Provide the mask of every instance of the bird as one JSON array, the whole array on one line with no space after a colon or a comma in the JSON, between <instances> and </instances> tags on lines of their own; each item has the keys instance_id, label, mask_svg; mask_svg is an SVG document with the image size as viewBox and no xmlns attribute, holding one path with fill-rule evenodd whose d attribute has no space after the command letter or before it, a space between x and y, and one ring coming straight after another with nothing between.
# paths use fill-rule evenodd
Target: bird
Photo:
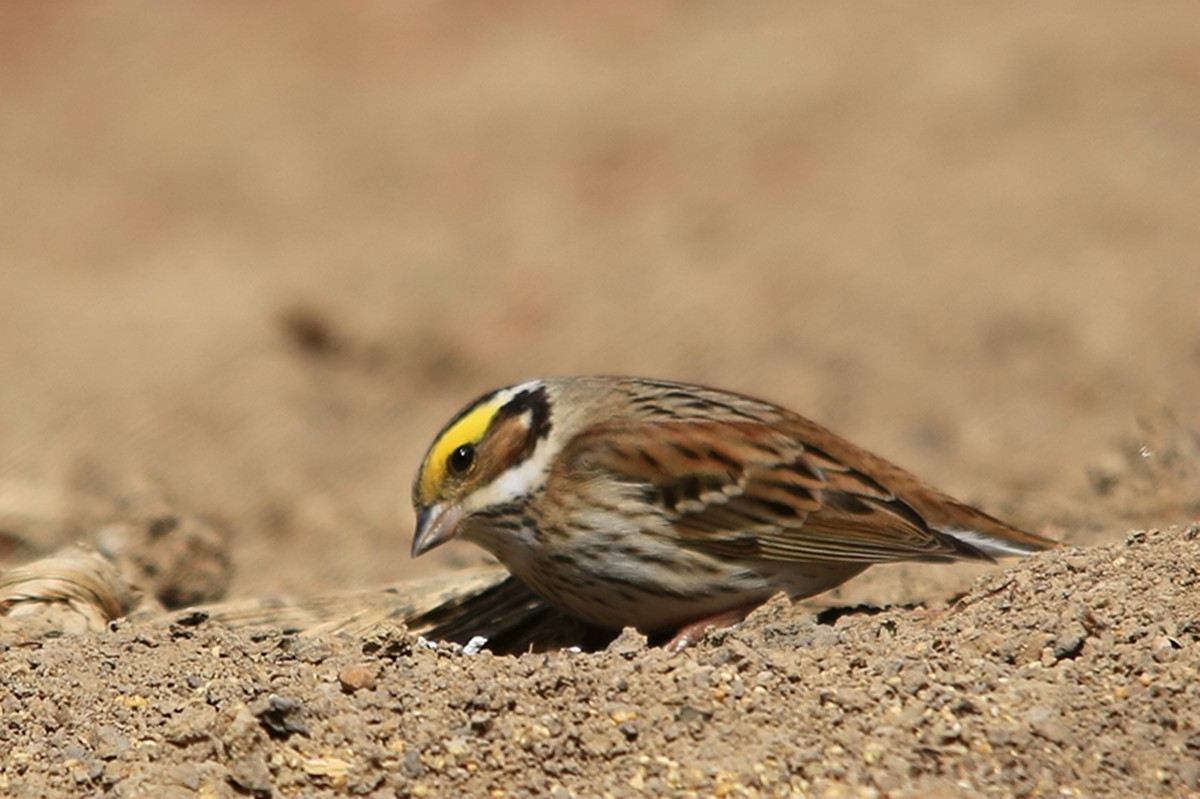
<instances>
[{"instance_id":1,"label":"bird","mask_svg":"<svg viewBox=\"0 0 1200 799\"><path fill-rule=\"evenodd\" d=\"M629 626L651 636L670 636L673 650L692 644L709 625L731 625L778 592L797 600L832 589L874 564L904 561L987 561L1054 548L1059 542L1017 528L943 493L907 471L779 405L731 391L657 379L615 376L567 376L532 379L488 392L467 405L437 433L416 474L411 494L417 520L411 550L415 558L452 539L465 540L485 549L545 603L589 624L616 631Z\"/></svg>"}]
</instances>

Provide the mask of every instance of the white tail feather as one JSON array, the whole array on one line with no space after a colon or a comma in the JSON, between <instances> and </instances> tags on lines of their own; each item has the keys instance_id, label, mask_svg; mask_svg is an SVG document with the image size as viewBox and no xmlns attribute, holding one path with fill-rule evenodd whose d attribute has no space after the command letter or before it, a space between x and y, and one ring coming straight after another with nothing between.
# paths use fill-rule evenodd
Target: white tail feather
<instances>
[{"instance_id":1,"label":"white tail feather","mask_svg":"<svg viewBox=\"0 0 1200 799\"><path fill-rule=\"evenodd\" d=\"M953 537L993 557L1004 557L1025 556L1041 550L1026 544L986 534L976 530L957 528L937 528L940 532Z\"/></svg>"}]
</instances>

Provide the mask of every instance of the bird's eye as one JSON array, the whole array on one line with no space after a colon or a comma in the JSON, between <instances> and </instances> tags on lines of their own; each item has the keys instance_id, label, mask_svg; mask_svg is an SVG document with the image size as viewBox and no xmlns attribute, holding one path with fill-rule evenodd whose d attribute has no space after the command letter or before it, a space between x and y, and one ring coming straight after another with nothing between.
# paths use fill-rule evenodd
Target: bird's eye
<instances>
[{"instance_id":1,"label":"bird's eye","mask_svg":"<svg viewBox=\"0 0 1200 799\"><path fill-rule=\"evenodd\" d=\"M475 447L469 444L465 444L455 449L450 455L447 462L448 467L451 473L460 476L465 474L471 469L475 462L475 458L476 454Z\"/></svg>"}]
</instances>

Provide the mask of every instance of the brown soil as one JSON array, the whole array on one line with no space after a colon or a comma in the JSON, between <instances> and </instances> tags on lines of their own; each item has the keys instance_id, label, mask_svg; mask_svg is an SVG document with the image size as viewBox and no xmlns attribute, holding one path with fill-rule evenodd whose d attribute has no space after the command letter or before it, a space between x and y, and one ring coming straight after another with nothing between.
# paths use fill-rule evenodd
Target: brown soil
<instances>
[{"instance_id":1,"label":"brown soil","mask_svg":"<svg viewBox=\"0 0 1200 799\"><path fill-rule=\"evenodd\" d=\"M767 397L805 413L965 499L1073 546L1003 567L880 567L805 606L772 605L676 657L625 634L605 650L500 656L425 645L399 628L360 638L232 630L192 614L169 622L119 620L107 632L0 642L0 795L327 795L1200 796L1200 536L1196 302L1200 294L1200 98L1192 4L983 6L950 3L866 8L765 4L376 6L136 5L105 17L85 5L7 4L0 19L0 558L10 567L80 539L111 542L147 483L161 488L195 528L196 553L228 553L165 599L176 604L229 595L306 595L374 585L483 559L467 546L411 562L407 486L428 439L464 401L493 386L544 373L621 372L702 381ZM138 562L149 583L163 576L154 556Z\"/></svg>"}]
</instances>

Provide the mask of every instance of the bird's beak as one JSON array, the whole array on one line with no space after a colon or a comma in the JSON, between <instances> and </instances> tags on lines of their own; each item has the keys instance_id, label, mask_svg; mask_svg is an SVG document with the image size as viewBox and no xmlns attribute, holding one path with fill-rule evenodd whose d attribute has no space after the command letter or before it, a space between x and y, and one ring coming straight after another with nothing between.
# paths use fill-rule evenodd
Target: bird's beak
<instances>
[{"instance_id":1,"label":"bird's beak","mask_svg":"<svg viewBox=\"0 0 1200 799\"><path fill-rule=\"evenodd\" d=\"M414 558L444 543L453 537L463 516L463 510L456 505L440 504L432 504L417 509L417 524L413 539L411 553Z\"/></svg>"}]
</instances>

